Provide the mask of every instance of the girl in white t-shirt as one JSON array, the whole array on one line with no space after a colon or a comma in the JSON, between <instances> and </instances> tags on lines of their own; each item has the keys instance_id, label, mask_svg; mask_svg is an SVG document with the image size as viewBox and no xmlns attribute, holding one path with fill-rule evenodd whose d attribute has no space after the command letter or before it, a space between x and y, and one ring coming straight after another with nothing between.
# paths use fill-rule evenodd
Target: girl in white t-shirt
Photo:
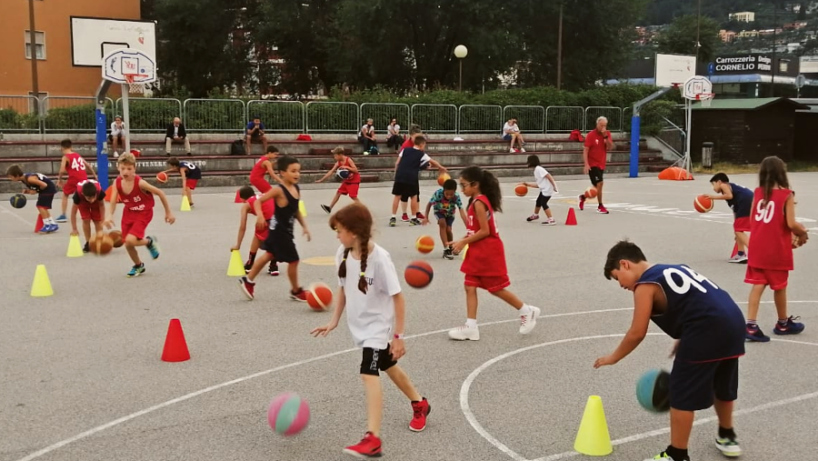
<instances>
[{"instance_id":1,"label":"girl in white t-shirt","mask_svg":"<svg viewBox=\"0 0 818 461\"><path fill-rule=\"evenodd\" d=\"M366 393L367 419L367 431L360 443L345 448L344 452L361 457L381 457L381 445L380 432L383 396L378 372L383 370L412 403L413 417L409 425L410 430L418 432L425 428L430 406L426 399L420 395L402 368L397 365L397 360L405 354L404 335L405 303L397 273L389 253L371 240L373 221L371 213L364 205L355 203L344 207L332 216L329 222L332 229L336 231L341 245L336 256L339 282L333 316L328 325L314 329L310 334L324 336L337 327L343 311L347 310L347 322L356 347L364 349L360 370Z\"/></svg>"},{"instance_id":2,"label":"girl in white t-shirt","mask_svg":"<svg viewBox=\"0 0 818 461\"><path fill-rule=\"evenodd\" d=\"M554 179L540 163L539 158L535 155L530 155L527 159L527 166L534 169L535 183L530 183L524 182L519 184L531 188L538 188L540 191L535 206L533 214L525 219L529 222L539 219L539 214L542 207L548 219L541 224L551 226L556 224L549 207L548 202L553 194L558 192Z\"/></svg>"}]
</instances>

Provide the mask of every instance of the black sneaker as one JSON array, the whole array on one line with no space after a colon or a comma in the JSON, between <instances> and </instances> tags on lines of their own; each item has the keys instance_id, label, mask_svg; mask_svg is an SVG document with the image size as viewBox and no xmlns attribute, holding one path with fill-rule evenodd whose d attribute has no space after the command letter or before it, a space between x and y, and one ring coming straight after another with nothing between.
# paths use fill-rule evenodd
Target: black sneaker
<instances>
[{"instance_id":1,"label":"black sneaker","mask_svg":"<svg viewBox=\"0 0 818 461\"><path fill-rule=\"evenodd\" d=\"M252 268L253 264L252 262L248 260L245 264L244 267L245 274L249 274L249 273Z\"/></svg>"},{"instance_id":2,"label":"black sneaker","mask_svg":"<svg viewBox=\"0 0 818 461\"><path fill-rule=\"evenodd\" d=\"M319 206L328 214L332 213L331 212L331 208L329 206L322 204Z\"/></svg>"},{"instance_id":3,"label":"black sneaker","mask_svg":"<svg viewBox=\"0 0 818 461\"><path fill-rule=\"evenodd\" d=\"M447 248L443 250L443 258L450 260L453 260L454 258L453 252L451 248Z\"/></svg>"},{"instance_id":4,"label":"black sneaker","mask_svg":"<svg viewBox=\"0 0 818 461\"><path fill-rule=\"evenodd\" d=\"M411 218L409 221L410 225L416 226L421 225L421 221L418 218L414 217L416 218Z\"/></svg>"},{"instance_id":5,"label":"black sneaker","mask_svg":"<svg viewBox=\"0 0 818 461\"><path fill-rule=\"evenodd\" d=\"M83 248L83 253L89 253L90 251L90 247L88 242L87 241Z\"/></svg>"},{"instance_id":6,"label":"black sneaker","mask_svg":"<svg viewBox=\"0 0 818 461\"><path fill-rule=\"evenodd\" d=\"M277 264L271 264L268 270L268 274L271 276L279 276L280 274Z\"/></svg>"},{"instance_id":7,"label":"black sneaker","mask_svg":"<svg viewBox=\"0 0 818 461\"><path fill-rule=\"evenodd\" d=\"M395 227L396 225L396 219L395 217L391 217L389 222L389 226L391 227Z\"/></svg>"}]
</instances>

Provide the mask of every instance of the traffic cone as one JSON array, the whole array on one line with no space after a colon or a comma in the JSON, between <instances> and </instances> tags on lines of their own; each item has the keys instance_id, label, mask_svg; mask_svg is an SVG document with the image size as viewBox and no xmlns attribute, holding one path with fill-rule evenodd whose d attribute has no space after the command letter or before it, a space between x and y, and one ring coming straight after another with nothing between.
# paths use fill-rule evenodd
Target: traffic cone
<instances>
[{"instance_id":1,"label":"traffic cone","mask_svg":"<svg viewBox=\"0 0 818 461\"><path fill-rule=\"evenodd\" d=\"M105 197L104 201L109 202L111 201L111 196L113 185L110 185L106 190Z\"/></svg>"},{"instance_id":2,"label":"traffic cone","mask_svg":"<svg viewBox=\"0 0 818 461\"><path fill-rule=\"evenodd\" d=\"M229 265L227 272L227 276L234 277L239 277L245 275L244 265L241 258L239 250L232 250Z\"/></svg>"},{"instance_id":3,"label":"traffic cone","mask_svg":"<svg viewBox=\"0 0 818 461\"><path fill-rule=\"evenodd\" d=\"M43 221L42 216L38 215L35 227L34 233L39 233L42 228L44 225Z\"/></svg>"},{"instance_id":4,"label":"traffic cone","mask_svg":"<svg viewBox=\"0 0 818 461\"><path fill-rule=\"evenodd\" d=\"M183 195L180 211L190 211L191 209L189 201L186 195Z\"/></svg>"},{"instance_id":5,"label":"traffic cone","mask_svg":"<svg viewBox=\"0 0 818 461\"><path fill-rule=\"evenodd\" d=\"M577 436L575 440L574 450L581 454L592 456L605 456L611 454L613 449L600 396L593 395L588 398Z\"/></svg>"},{"instance_id":6,"label":"traffic cone","mask_svg":"<svg viewBox=\"0 0 818 461\"><path fill-rule=\"evenodd\" d=\"M37 265L30 295L33 297L46 297L51 296L54 294L46 269L44 265Z\"/></svg>"},{"instance_id":7,"label":"traffic cone","mask_svg":"<svg viewBox=\"0 0 818 461\"><path fill-rule=\"evenodd\" d=\"M299 210L302 216L306 218L307 214L306 207L304 201L299 199Z\"/></svg>"},{"instance_id":8,"label":"traffic cone","mask_svg":"<svg viewBox=\"0 0 818 461\"><path fill-rule=\"evenodd\" d=\"M241 199L240 195L239 190L237 190L236 195L234 201L234 203L241 203L245 202Z\"/></svg>"},{"instance_id":9,"label":"traffic cone","mask_svg":"<svg viewBox=\"0 0 818 461\"><path fill-rule=\"evenodd\" d=\"M577 221L575 211L573 207L572 206L569 210L566 220L565 225L577 225Z\"/></svg>"},{"instance_id":10,"label":"traffic cone","mask_svg":"<svg viewBox=\"0 0 818 461\"><path fill-rule=\"evenodd\" d=\"M190 355L179 319L171 319L168 330L161 359L162 361L171 362L180 362L190 360Z\"/></svg>"},{"instance_id":11,"label":"traffic cone","mask_svg":"<svg viewBox=\"0 0 818 461\"><path fill-rule=\"evenodd\" d=\"M70 238L67 252L66 256L70 258L83 256L82 247L78 235L71 235Z\"/></svg>"}]
</instances>

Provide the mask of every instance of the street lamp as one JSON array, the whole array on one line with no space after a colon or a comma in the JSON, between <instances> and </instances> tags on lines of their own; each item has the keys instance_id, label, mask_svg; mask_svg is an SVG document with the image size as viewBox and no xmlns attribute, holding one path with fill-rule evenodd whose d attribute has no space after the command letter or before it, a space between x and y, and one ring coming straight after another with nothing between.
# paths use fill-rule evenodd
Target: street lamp
<instances>
[{"instance_id":1,"label":"street lamp","mask_svg":"<svg viewBox=\"0 0 818 461\"><path fill-rule=\"evenodd\" d=\"M462 59L466 57L468 53L467 48L463 45L457 45L454 50L454 54L459 60L459 91L462 91Z\"/></svg>"}]
</instances>

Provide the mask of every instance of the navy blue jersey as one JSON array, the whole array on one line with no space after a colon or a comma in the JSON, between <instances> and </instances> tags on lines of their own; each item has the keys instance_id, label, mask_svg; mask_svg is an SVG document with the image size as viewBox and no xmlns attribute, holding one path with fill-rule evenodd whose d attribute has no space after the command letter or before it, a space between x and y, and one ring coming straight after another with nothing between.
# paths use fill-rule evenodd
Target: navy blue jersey
<instances>
[{"instance_id":1,"label":"navy blue jersey","mask_svg":"<svg viewBox=\"0 0 818 461\"><path fill-rule=\"evenodd\" d=\"M411 147L403 149L395 176L395 182L399 183L412 184L418 183L419 172L424 166L428 166L429 160L429 156L422 151Z\"/></svg>"},{"instance_id":2,"label":"navy blue jersey","mask_svg":"<svg viewBox=\"0 0 818 461\"><path fill-rule=\"evenodd\" d=\"M668 265L656 264L644 272L637 284L652 283L661 286L667 300L667 306L664 312L653 312L650 319L672 338L680 340L677 352L677 359L692 362L712 361L740 356L744 354L745 329L745 320L741 310L726 291L721 289L708 279L684 265Z\"/></svg>"},{"instance_id":3,"label":"navy blue jersey","mask_svg":"<svg viewBox=\"0 0 818 461\"><path fill-rule=\"evenodd\" d=\"M191 162L185 161L180 161L180 168L187 168L186 177L188 179L194 179L198 180L201 179L201 169L199 168Z\"/></svg>"},{"instance_id":4,"label":"navy blue jersey","mask_svg":"<svg viewBox=\"0 0 818 461\"><path fill-rule=\"evenodd\" d=\"M39 193L49 193L53 194L56 193L56 187L52 181L46 176L40 173L25 173L23 183L27 189L33 190ZM33 176L46 184L46 189L41 189L38 185L29 183L28 178Z\"/></svg>"},{"instance_id":5,"label":"navy blue jersey","mask_svg":"<svg viewBox=\"0 0 818 461\"><path fill-rule=\"evenodd\" d=\"M294 231L293 231L295 216L299 211L299 199L292 196L284 185L277 185L283 190L284 194L288 201L286 206L280 206L276 205L273 217L270 221L269 230L283 236L285 235L294 239ZM295 184L296 190L300 191L299 186Z\"/></svg>"},{"instance_id":6,"label":"navy blue jersey","mask_svg":"<svg viewBox=\"0 0 818 461\"><path fill-rule=\"evenodd\" d=\"M725 200L733 211L736 218L746 217L750 216L754 196L754 192L751 190L733 183L729 183L732 190L733 199L729 200Z\"/></svg>"}]
</instances>

